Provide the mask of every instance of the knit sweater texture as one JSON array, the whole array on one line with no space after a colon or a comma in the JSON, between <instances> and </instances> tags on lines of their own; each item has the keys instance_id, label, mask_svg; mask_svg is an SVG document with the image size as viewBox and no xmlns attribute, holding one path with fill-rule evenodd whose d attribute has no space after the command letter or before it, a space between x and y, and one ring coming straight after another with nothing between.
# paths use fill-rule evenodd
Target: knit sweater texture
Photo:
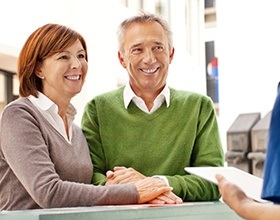
<instances>
[{"instance_id":1,"label":"knit sweater texture","mask_svg":"<svg viewBox=\"0 0 280 220\"><path fill-rule=\"evenodd\" d=\"M116 90L102 94L97 96L87 103L82 120L82 129L88 142L94 167L93 184L104 184L106 180L105 175L107 170L111 170L116 166L121 166L132 167L146 176L163 175L167 177L170 185L174 188L173 192L185 201L194 201L217 200L220 196L217 186L196 176L186 173L183 167L212 166L224 166L224 155L221 143L216 116L213 103L209 97L196 93L186 91L176 90L170 87L170 106L167 107L165 101L158 110L151 114L143 113L132 101L126 110L124 106L123 94L124 86Z\"/></svg>"},{"instance_id":2,"label":"knit sweater texture","mask_svg":"<svg viewBox=\"0 0 280 220\"><path fill-rule=\"evenodd\" d=\"M93 172L93 168L87 143L85 138L81 130L77 125L73 124L73 136L72 144L69 144L58 131L54 129L33 104L26 98L21 98L6 106L2 114L0 123L0 210L16 210L46 208L52 208L82 206L88 206L110 204L122 204L137 203L138 195L135 185L117 185L108 187L102 186L94 186L91 182Z\"/></svg>"}]
</instances>

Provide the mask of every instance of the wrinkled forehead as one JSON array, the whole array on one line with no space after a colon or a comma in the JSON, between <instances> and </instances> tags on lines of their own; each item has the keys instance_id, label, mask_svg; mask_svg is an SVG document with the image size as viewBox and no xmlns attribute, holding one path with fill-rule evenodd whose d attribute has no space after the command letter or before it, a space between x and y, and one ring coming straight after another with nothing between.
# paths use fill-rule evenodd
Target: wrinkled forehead
<instances>
[{"instance_id":1,"label":"wrinkled forehead","mask_svg":"<svg viewBox=\"0 0 280 220\"><path fill-rule=\"evenodd\" d=\"M161 44L165 46L168 46L168 39L166 34L163 28L159 23L155 22L143 22L145 23L133 22L127 29L124 35L124 46L125 48L130 47L133 45L137 45L156 44Z\"/></svg>"}]
</instances>

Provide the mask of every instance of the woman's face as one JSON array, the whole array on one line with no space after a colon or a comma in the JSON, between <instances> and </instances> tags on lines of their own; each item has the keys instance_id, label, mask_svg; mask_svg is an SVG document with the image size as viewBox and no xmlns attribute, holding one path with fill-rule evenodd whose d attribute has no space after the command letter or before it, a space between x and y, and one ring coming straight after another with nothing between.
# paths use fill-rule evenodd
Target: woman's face
<instances>
[{"instance_id":1,"label":"woman's face","mask_svg":"<svg viewBox=\"0 0 280 220\"><path fill-rule=\"evenodd\" d=\"M74 44L67 48L63 51L57 53L45 59L41 67L37 73L38 77L45 77L42 80L43 87L42 92L53 101L56 103L60 101L70 101L73 96L80 92L85 81L86 76L88 68L88 64L86 58L86 53L80 41L78 39Z\"/></svg>"}]
</instances>

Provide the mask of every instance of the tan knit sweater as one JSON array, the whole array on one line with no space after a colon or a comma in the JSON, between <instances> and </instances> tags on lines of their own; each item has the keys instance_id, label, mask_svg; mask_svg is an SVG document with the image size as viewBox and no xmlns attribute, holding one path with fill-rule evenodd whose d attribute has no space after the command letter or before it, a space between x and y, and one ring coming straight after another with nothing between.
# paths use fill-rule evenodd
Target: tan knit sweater
<instances>
[{"instance_id":1,"label":"tan knit sweater","mask_svg":"<svg viewBox=\"0 0 280 220\"><path fill-rule=\"evenodd\" d=\"M81 130L77 125L73 124L73 141L70 145L50 124L27 98L21 98L9 104L4 110L1 117L0 126L0 210L17 210L28 209L62 207L86 206L110 204L128 204L137 203L138 197L137 191L135 185L117 185L108 187L102 186L92 186L91 181L93 172L93 168L87 143Z\"/></svg>"}]
</instances>

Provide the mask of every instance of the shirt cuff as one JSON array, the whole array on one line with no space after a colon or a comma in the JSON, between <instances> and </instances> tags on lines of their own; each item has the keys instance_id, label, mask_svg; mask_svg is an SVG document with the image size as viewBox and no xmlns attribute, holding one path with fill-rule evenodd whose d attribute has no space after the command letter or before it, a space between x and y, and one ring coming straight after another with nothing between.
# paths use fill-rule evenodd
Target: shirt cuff
<instances>
[{"instance_id":1,"label":"shirt cuff","mask_svg":"<svg viewBox=\"0 0 280 220\"><path fill-rule=\"evenodd\" d=\"M166 176L159 175L155 175L151 177L162 179L160 180L162 180L166 182L169 187L169 182Z\"/></svg>"}]
</instances>

